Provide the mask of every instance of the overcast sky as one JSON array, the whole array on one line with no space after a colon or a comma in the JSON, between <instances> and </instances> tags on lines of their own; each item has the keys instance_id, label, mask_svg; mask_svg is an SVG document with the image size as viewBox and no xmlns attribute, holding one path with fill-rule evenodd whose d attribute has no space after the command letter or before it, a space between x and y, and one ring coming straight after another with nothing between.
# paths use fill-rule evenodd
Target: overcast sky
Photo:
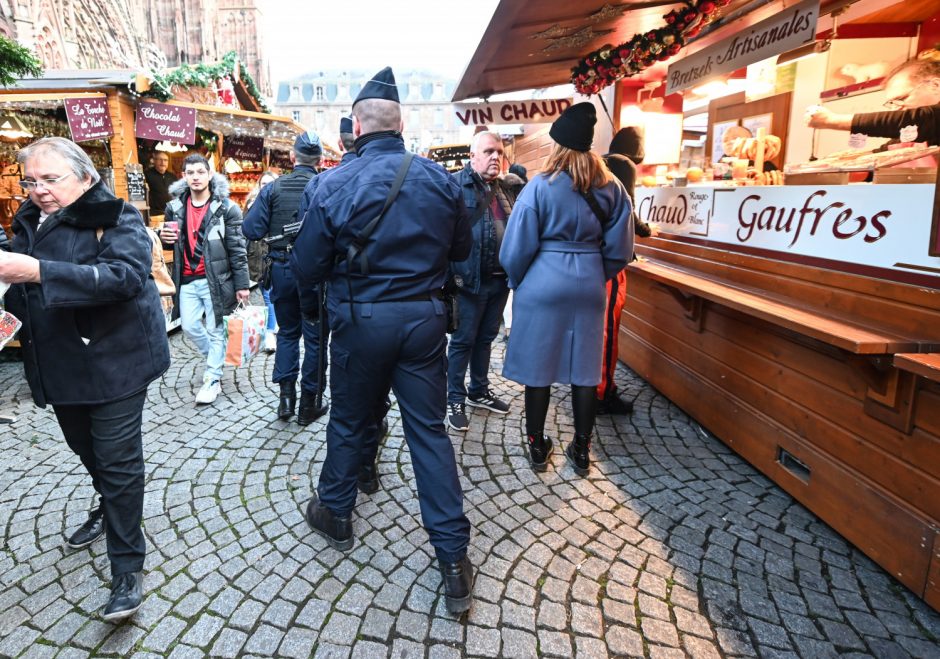
<instances>
[{"instance_id":1,"label":"overcast sky","mask_svg":"<svg viewBox=\"0 0 940 659\"><path fill-rule=\"evenodd\" d=\"M270 62L273 87L279 82L313 71L347 68L380 69L387 65L394 69L419 68L431 70L458 80L475 51L499 0L262 0L261 6L266 26L264 47Z\"/></svg>"}]
</instances>

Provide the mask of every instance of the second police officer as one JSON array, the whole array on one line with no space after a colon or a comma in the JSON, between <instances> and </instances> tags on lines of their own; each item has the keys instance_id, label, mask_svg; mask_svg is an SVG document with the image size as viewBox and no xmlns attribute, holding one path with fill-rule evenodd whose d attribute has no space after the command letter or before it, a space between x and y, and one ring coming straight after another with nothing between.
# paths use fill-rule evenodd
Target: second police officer
<instances>
[{"instance_id":1,"label":"second police officer","mask_svg":"<svg viewBox=\"0 0 940 659\"><path fill-rule=\"evenodd\" d=\"M271 296L279 328L272 381L280 387L278 417L285 420L295 414L298 374L301 382L301 398L296 420L302 425L307 425L324 414L328 407L322 403L325 368L325 361L319 353L320 327L315 320L305 318L301 309L314 306L307 301L315 298L315 292L299 289L289 264L289 256L302 220L298 213L305 187L314 177L323 152L319 137L313 131L307 131L296 138L290 157L294 167L293 171L263 188L244 219L242 231L249 240L264 240L269 246L266 272L270 272ZM303 364L300 359L300 341L304 344Z\"/></svg>"}]
</instances>

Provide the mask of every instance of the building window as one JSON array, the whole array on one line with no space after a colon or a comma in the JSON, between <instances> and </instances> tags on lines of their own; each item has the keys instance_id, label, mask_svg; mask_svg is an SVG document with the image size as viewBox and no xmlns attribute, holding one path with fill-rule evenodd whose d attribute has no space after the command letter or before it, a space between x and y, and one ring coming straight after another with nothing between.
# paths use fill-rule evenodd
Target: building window
<instances>
[{"instance_id":1,"label":"building window","mask_svg":"<svg viewBox=\"0 0 940 659\"><path fill-rule=\"evenodd\" d=\"M317 86L315 89L315 100L321 101L324 100L324 88L321 86Z\"/></svg>"},{"instance_id":2,"label":"building window","mask_svg":"<svg viewBox=\"0 0 940 659\"><path fill-rule=\"evenodd\" d=\"M292 112L292 120L299 123L301 118L301 113L299 110L295 110L293 111Z\"/></svg>"},{"instance_id":3,"label":"building window","mask_svg":"<svg viewBox=\"0 0 940 659\"><path fill-rule=\"evenodd\" d=\"M291 87L290 101L297 102L301 100L301 93L299 84Z\"/></svg>"},{"instance_id":4,"label":"building window","mask_svg":"<svg viewBox=\"0 0 940 659\"><path fill-rule=\"evenodd\" d=\"M317 110L316 115L316 126L318 130L322 130L325 124L325 112L322 110Z\"/></svg>"},{"instance_id":5,"label":"building window","mask_svg":"<svg viewBox=\"0 0 940 659\"><path fill-rule=\"evenodd\" d=\"M412 129L416 129L420 128L421 124L421 114L420 109L416 108L412 108L410 112L410 120L409 125Z\"/></svg>"},{"instance_id":6,"label":"building window","mask_svg":"<svg viewBox=\"0 0 940 659\"><path fill-rule=\"evenodd\" d=\"M444 128L444 112L443 108L436 108L434 114L434 126L437 128Z\"/></svg>"}]
</instances>

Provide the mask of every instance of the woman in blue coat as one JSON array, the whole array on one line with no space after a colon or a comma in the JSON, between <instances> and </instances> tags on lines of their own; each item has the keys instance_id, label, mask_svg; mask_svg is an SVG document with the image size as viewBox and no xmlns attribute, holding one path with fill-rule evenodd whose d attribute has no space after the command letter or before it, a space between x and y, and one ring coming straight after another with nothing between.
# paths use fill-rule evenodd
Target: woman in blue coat
<instances>
[{"instance_id":1,"label":"woman in blue coat","mask_svg":"<svg viewBox=\"0 0 940 659\"><path fill-rule=\"evenodd\" d=\"M523 189L510 216L500 253L500 262L506 271L513 294L513 330L510 337L502 375L524 385L527 442L530 463L537 472L546 470L553 442L543 434L552 383L571 384L576 435L565 451L579 475L587 475L590 463L589 451L596 406L596 388L601 379L604 316L606 301L605 282L621 271L634 251L630 200L620 184L614 179L600 157L590 151L597 114L592 103L579 103L566 110L553 125L549 133L556 143L544 170Z\"/></svg>"}]
</instances>

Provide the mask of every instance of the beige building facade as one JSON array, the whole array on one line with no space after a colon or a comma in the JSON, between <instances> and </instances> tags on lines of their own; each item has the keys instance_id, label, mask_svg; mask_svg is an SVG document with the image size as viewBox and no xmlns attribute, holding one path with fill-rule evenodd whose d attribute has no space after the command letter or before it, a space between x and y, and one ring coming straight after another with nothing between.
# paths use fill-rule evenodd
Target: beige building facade
<instances>
[{"instance_id":1,"label":"beige building facade","mask_svg":"<svg viewBox=\"0 0 940 659\"><path fill-rule=\"evenodd\" d=\"M291 117L297 122L314 130L329 144L336 145L340 119L351 112L352 103L364 84L376 72L363 70L333 70L317 72L279 83L273 110L275 114ZM434 145L468 142L473 129L463 130L453 113L450 99L457 81L443 78L429 71L403 70L395 72L403 107L404 135L406 147L413 152L421 152Z\"/></svg>"}]
</instances>

